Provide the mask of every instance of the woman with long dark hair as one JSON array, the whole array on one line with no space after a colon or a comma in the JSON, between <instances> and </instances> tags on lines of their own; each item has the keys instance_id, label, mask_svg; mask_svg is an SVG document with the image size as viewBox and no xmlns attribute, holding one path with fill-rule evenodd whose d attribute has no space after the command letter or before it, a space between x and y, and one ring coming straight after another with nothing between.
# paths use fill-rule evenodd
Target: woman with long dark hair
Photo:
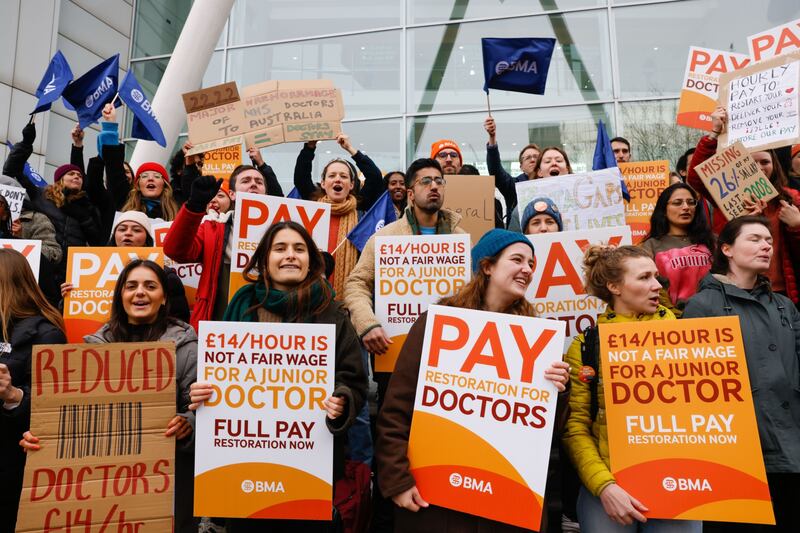
<instances>
[{"instance_id":1,"label":"woman with long dark hair","mask_svg":"<svg viewBox=\"0 0 800 533\"><path fill-rule=\"evenodd\" d=\"M245 277L250 283L238 290L225 313L224 320L246 322L332 324L336 325L334 392L324 401L327 427L334 436L334 450L333 465L335 480L344 476L344 436L364 403L367 390L367 382L358 338L345 310L333 297L333 291L325 276L325 262L315 243L303 226L291 221L275 223L266 231L245 269ZM232 533L272 531L332 531L333 524L329 522L245 519L247 520L227 520L226 529ZM213 396L212 384L208 382L197 382L191 388L191 408L196 409Z\"/></svg>"},{"instance_id":2,"label":"woman with long dark hair","mask_svg":"<svg viewBox=\"0 0 800 533\"><path fill-rule=\"evenodd\" d=\"M650 232L640 246L648 251L655 262L661 276L664 287L662 303L679 316L687 300L696 292L698 283L709 270L711 263L711 252L714 248L714 238L696 192L686 184L680 182L669 186L658 197L650 222Z\"/></svg>"},{"instance_id":3,"label":"woman with long dark hair","mask_svg":"<svg viewBox=\"0 0 800 533\"><path fill-rule=\"evenodd\" d=\"M800 313L786 296L773 292L767 274L775 252L774 236L770 232L770 222L762 217L744 216L732 220L725 225L719 236L710 273L703 278L698 293L687 302L684 318L738 316L740 325L763 457L777 527L749 524L715 524L706 526L706 531L723 532L800 531L800 393Z\"/></svg>"},{"instance_id":4,"label":"woman with long dark hair","mask_svg":"<svg viewBox=\"0 0 800 533\"><path fill-rule=\"evenodd\" d=\"M0 458L0 533L10 533L14 531L22 486L26 455L18 444L30 425L31 358L33 345L62 344L66 343L63 320L59 312L49 304L41 290L25 257L15 250L0 248Z\"/></svg>"}]
</instances>

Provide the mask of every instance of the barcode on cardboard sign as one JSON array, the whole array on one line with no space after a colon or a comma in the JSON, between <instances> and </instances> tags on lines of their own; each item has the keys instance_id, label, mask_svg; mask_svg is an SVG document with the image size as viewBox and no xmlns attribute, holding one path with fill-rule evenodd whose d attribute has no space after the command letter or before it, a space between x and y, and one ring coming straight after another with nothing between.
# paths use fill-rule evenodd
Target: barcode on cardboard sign
<instances>
[{"instance_id":1,"label":"barcode on cardboard sign","mask_svg":"<svg viewBox=\"0 0 800 533\"><path fill-rule=\"evenodd\" d=\"M127 403L91 404L83 405L65 405L60 407L58 433L58 458L81 458L89 456L116 456L140 454L142 443L142 402L129 402Z\"/></svg>"}]
</instances>

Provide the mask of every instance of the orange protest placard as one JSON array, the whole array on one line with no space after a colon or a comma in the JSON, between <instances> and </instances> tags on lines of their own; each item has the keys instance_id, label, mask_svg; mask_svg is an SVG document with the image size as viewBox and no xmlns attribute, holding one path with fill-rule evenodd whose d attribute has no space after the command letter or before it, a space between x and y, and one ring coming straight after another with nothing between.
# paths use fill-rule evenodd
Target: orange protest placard
<instances>
[{"instance_id":1,"label":"orange protest placard","mask_svg":"<svg viewBox=\"0 0 800 533\"><path fill-rule=\"evenodd\" d=\"M641 242L649 232L650 226L650 219L657 200L662 191L669 185L669 161L665 160L643 161L618 164L624 180L630 195L630 201L625 204L625 222L631 229L634 244Z\"/></svg>"},{"instance_id":2,"label":"orange protest placard","mask_svg":"<svg viewBox=\"0 0 800 533\"><path fill-rule=\"evenodd\" d=\"M227 182L231 174L236 167L242 164L242 147L240 143L235 145L224 147L206 152L203 162L202 175L211 175L218 179L222 179Z\"/></svg>"},{"instance_id":3,"label":"orange protest placard","mask_svg":"<svg viewBox=\"0 0 800 533\"><path fill-rule=\"evenodd\" d=\"M164 257L162 248L144 247L70 247L68 251L67 266L67 282L72 284L73 288L64 299L64 318L68 341L74 343L82 342L85 335L93 334L109 319L114 289L118 276L127 263L136 258L152 260L163 267Z\"/></svg>"},{"instance_id":4,"label":"orange protest placard","mask_svg":"<svg viewBox=\"0 0 800 533\"><path fill-rule=\"evenodd\" d=\"M646 517L774 524L773 517L738 316L712 318L608 324L599 325L600 347L611 469L619 485L649 508Z\"/></svg>"},{"instance_id":5,"label":"orange protest placard","mask_svg":"<svg viewBox=\"0 0 800 533\"><path fill-rule=\"evenodd\" d=\"M28 454L16 532L29 533L65 531L161 533L172 530L175 440L163 434L168 423L175 415L175 343L97 344L37 346L32 358L31 414L30 431L40 439L41 450Z\"/></svg>"}]
</instances>

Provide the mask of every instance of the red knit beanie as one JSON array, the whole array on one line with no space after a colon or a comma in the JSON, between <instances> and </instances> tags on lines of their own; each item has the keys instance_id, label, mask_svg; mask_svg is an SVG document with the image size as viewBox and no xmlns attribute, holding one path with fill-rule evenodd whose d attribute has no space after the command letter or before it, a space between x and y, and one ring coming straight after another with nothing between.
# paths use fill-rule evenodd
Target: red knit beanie
<instances>
[{"instance_id":1,"label":"red knit beanie","mask_svg":"<svg viewBox=\"0 0 800 533\"><path fill-rule=\"evenodd\" d=\"M83 176L81 169L77 166L72 164L65 164L60 166L55 170L54 175L54 182L59 182L67 172L74 171L78 171Z\"/></svg>"},{"instance_id":2,"label":"red knit beanie","mask_svg":"<svg viewBox=\"0 0 800 533\"><path fill-rule=\"evenodd\" d=\"M142 173L148 171L154 171L160 174L167 183L171 182L169 174L163 166L155 162L147 162L140 165L135 175L134 185L135 187L138 183L139 178Z\"/></svg>"}]
</instances>

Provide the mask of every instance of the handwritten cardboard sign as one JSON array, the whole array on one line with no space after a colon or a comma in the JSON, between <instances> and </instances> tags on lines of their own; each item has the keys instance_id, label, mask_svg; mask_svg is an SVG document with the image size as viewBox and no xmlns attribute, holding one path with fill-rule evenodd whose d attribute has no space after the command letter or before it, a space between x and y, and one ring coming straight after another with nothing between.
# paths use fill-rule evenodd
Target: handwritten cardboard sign
<instances>
[{"instance_id":1,"label":"handwritten cardboard sign","mask_svg":"<svg viewBox=\"0 0 800 533\"><path fill-rule=\"evenodd\" d=\"M565 353L574 338L588 327L594 326L598 315L604 311L606 304L599 299L586 293L582 272L583 260L586 249L591 245L597 244L617 246L631 244L631 230L627 225L586 230L551 233L543 233L526 236L534 246L536 262L531 283L526 293L526 297L534 307L537 317L560 320L566 324L566 342L563 348Z\"/></svg>"},{"instance_id":2,"label":"handwritten cardboard sign","mask_svg":"<svg viewBox=\"0 0 800 533\"><path fill-rule=\"evenodd\" d=\"M163 267L164 257L162 248L144 247L70 247L68 251L67 264L67 282L72 284L73 288L64 299L64 317L68 342L83 342L83 337L96 332L109 318L114 289L120 273L130 261L139 258L154 261Z\"/></svg>"},{"instance_id":3,"label":"handwritten cardboard sign","mask_svg":"<svg viewBox=\"0 0 800 533\"><path fill-rule=\"evenodd\" d=\"M31 414L30 431L40 439L41 450L28 454L16 532L41 533L52 531L123 531L143 533L161 533L172 530L175 440L164 435L167 424L175 415L176 368L174 343L38 345L32 359Z\"/></svg>"},{"instance_id":4,"label":"handwritten cardboard sign","mask_svg":"<svg viewBox=\"0 0 800 533\"><path fill-rule=\"evenodd\" d=\"M719 146L723 148L740 140L749 151L758 151L793 144L800 142L800 51L752 64L736 72L721 74L720 79L720 101L726 106L728 113L728 122L727 131L720 135Z\"/></svg>"},{"instance_id":5,"label":"handwritten cardboard sign","mask_svg":"<svg viewBox=\"0 0 800 533\"><path fill-rule=\"evenodd\" d=\"M432 304L444 297L452 295L469 282L471 275L470 236L466 234L411 236L375 236L375 315L392 341L386 353L375 355L375 372L392 372L409 330L419 316Z\"/></svg>"},{"instance_id":6,"label":"handwritten cardboard sign","mask_svg":"<svg viewBox=\"0 0 800 533\"><path fill-rule=\"evenodd\" d=\"M631 228L634 244L641 242L650 230L650 220L657 200L663 190L669 186L669 161L665 160L656 161L641 161L618 164L630 196L630 201L625 204L625 221Z\"/></svg>"},{"instance_id":7,"label":"handwritten cardboard sign","mask_svg":"<svg viewBox=\"0 0 800 533\"><path fill-rule=\"evenodd\" d=\"M768 201L779 194L741 142L736 143L719 151L714 155L699 165L695 169L716 203L728 220L733 219L746 214L744 200L753 197L760 200Z\"/></svg>"},{"instance_id":8,"label":"handwritten cardboard sign","mask_svg":"<svg viewBox=\"0 0 800 533\"><path fill-rule=\"evenodd\" d=\"M204 321L199 324L198 379L213 383L214 395L197 411L194 512L199 516L330 520L333 488L333 436L326 426L326 412L322 402L334 391L336 327L331 324L291 324L218 322Z\"/></svg>"},{"instance_id":9,"label":"handwritten cardboard sign","mask_svg":"<svg viewBox=\"0 0 800 533\"><path fill-rule=\"evenodd\" d=\"M455 212L462 216L459 226L470 234L473 243L477 243L480 238L488 231L494 228L495 222L495 212L494 195L495 183L494 176L454 175L445 176L447 183L444 193L443 207Z\"/></svg>"},{"instance_id":10,"label":"handwritten cardboard sign","mask_svg":"<svg viewBox=\"0 0 800 533\"><path fill-rule=\"evenodd\" d=\"M15 221L19 219L22 210L22 206L26 193L24 188L1 184L0 185L0 196L4 197L8 203L11 214L11 220Z\"/></svg>"},{"instance_id":11,"label":"handwritten cardboard sign","mask_svg":"<svg viewBox=\"0 0 800 533\"><path fill-rule=\"evenodd\" d=\"M742 68L750 63L750 59L747 55L698 47L690 47L679 104L676 123L684 126L712 131L711 114L715 109L719 91L719 74L735 71Z\"/></svg>"},{"instance_id":12,"label":"handwritten cardboard sign","mask_svg":"<svg viewBox=\"0 0 800 533\"><path fill-rule=\"evenodd\" d=\"M41 261L42 244L42 240L8 239L0 239L0 248L8 248L16 250L24 256L28 262L35 278L38 280Z\"/></svg>"},{"instance_id":13,"label":"handwritten cardboard sign","mask_svg":"<svg viewBox=\"0 0 800 533\"><path fill-rule=\"evenodd\" d=\"M186 112L190 114L199 111L216 107L239 100L239 93L235 82L231 81L218 85L183 94L182 97Z\"/></svg>"},{"instance_id":14,"label":"handwritten cardboard sign","mask_svg":"<svg viewBox=\"0 0 800 533\"><path fill-rule=\"evenodd\" d=\"M199 144L217 140L240 136L246 131L246 124L244 116L244 104L239 100L214 107L187 114L187 123L189 139L193 144Z\"/></svg>"},{"instance_id":15,"label":"handwritten cardboard sign","mask_svg":"<svg viewBox=\"0 0 800 533\"><path fill-rule=\"evenodd\" d=\"M751 392L747 364L738 316L710 318L600 324L601 385L604 391L611 469L619 486L648 507L646 518L657 518L774 524L774 520Z\"/></svg>"},{"instance_id":16,"label":"handwritten cardboard sign","mask_svg":"<svg viewBox=\"0 0 800 533\"><path fill-rule=\"evenodd\" d=\"M557 399L556 387L544 378L544 371L555 361L560 360L564 338L564 324L558 321L434 305L428 311L408 447L410 469L422 498L432 504L532 530L540 529L550 446Z\"/></svg>"},{"instance_id":17,"label":"handwritten cardboard sign","mask_svg":"<svg viewBox=\"0 0 800 533\"><path fill-rule=\"evenodd\" d=\"M759 33L749 36L747 40L750 51L750 55L755 62L761 61L792 52L800 50L800 18L793 21Z\"/></svg>"},{"instance_id":18,"label":"handwritten cardboard sign","mask_svg":"<svg viewBox=\"0 0 800 533\"><path fill-rule=\"evenodd\" d=\"M552 199L561 213L564 231L625 225L625 209L621 186L622 174L616 166L609 169L523 181L516 184L518 203L518 213L521 221L525 207L535 198L544 197Z\"/></svg>"}]
</instances>

